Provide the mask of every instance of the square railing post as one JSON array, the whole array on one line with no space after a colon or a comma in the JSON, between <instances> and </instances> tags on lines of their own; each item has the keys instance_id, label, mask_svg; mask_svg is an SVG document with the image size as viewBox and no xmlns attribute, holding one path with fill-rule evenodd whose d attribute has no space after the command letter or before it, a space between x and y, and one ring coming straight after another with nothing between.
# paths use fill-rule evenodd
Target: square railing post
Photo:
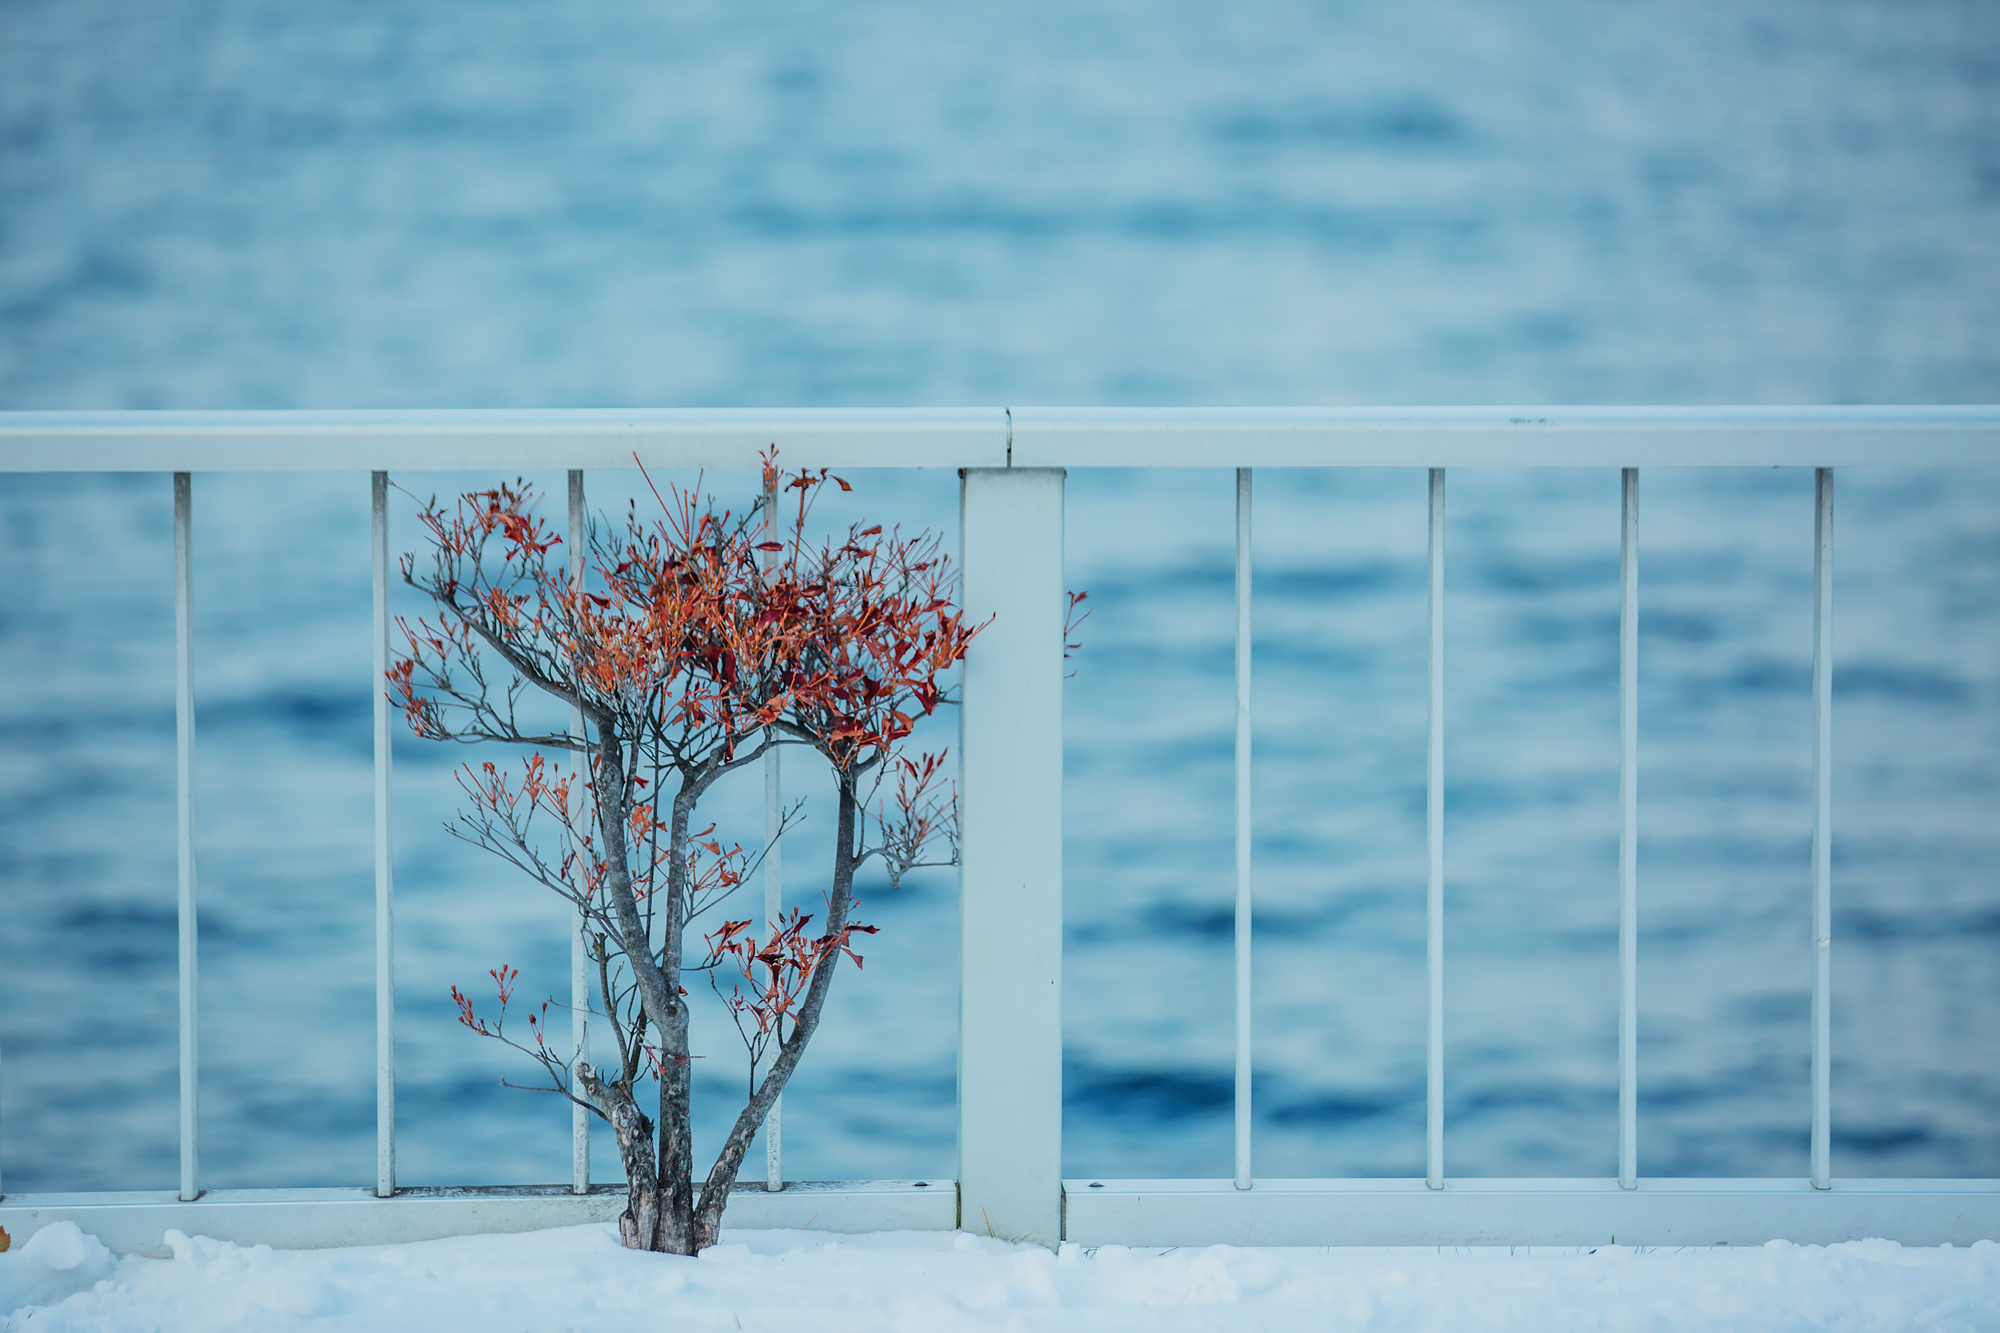
<instances>
[{"instance_id":1,"label":"square railing post","mask_svg":"<svg viewBox=\"0 0 2000 1333\"><path fill-rule=\"evenodd\" d=\"M962 810L959 1138L960 1226L970 1231L1053 1246L1061 1237L1062 684L1064 672L1063 471L1056 469L968 469L961 473L963 604L970 624L985 623L963 663L960 755Z\"/></svg>"}]
</instances>

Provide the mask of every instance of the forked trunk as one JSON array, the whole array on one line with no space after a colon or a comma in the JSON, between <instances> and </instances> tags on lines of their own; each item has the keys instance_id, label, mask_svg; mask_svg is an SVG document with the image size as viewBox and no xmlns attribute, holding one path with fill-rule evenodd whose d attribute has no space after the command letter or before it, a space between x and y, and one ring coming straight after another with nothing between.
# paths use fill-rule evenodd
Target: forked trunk
<instances>
[{"instance_id":1,"label":"forked trunk","mask_svg":"<svg viewBox=\"0 0 2000 1333\"><path fill-rule=\"evenodd\" d=\"M736 1174L755 1134L762 1128L773 1103L781 1093L815 1031L841 952L836 946L827 953L814 972L791 1034L780 1041L778 1055L773 1066L737 1119L705 1183L693 1222L693 1254L719 1241L722 1218ZM823 939L838 939L847 922L855 864L853 850L858 804L850 784L844 781L840 789L834 878Z\"/></svg>"},{"instance_id":2,"label":"forked trunk","mask_svg":"<svg viewBox=\"0 0 2000 1333\"><path fill-rule=\"evenodd\" d=\"M689 1069L670 1058L660 1080L661 1160L657 1181L660 1217L660 1244L651 1247L670 1254L696 1255L702 1245L694 1227L692 1189L691 1094ZM682 1006L678 1014L684 1031L687 1011Z\"/></svg>"},{"instance_id":3,"label":"forked trunk","mask_svg":"<svg viewBox=\"0 0 2000 1333\"><path fill-rule=\"evenodd\" d=\"M577 1075L593 1102L603 1111L615 1134L627 1184L627 1206L619 1218L619 1237L624 1248L649 1251L665 1251L661 1191L653 1137L654 1126L638 1108L629 1083L607 1083L580 1066ZM684 1249L669 1252L692 1253Z\"/></svg>"}]
</instances>

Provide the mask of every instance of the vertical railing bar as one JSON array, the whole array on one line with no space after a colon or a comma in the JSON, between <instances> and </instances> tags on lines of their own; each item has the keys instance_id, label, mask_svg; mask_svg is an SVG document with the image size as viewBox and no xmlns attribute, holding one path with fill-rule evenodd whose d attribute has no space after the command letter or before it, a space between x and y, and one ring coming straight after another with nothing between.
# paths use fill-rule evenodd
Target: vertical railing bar
<instances>
[{"instance_id":1,"label":"vertical railing bar","mask_svg":"<svg viewBox=\"0 0 2000 1333\"><path fill-rule=\"evenodd\" d=\"M1638 714L1638 610L1639 470L1633 467L1622 470L1620 574L1620 787L1621 829L1619 863L1619 952L1620 974L1619 1048L1619 1184L1626 1189L1637 1188L1637 968Z\"/></svg>"},{"instance_id":2,"label":"vertical railing bar","mask_svg":"<svg viewBox=\"0 0 2000 1333\"><path fill-rule=\"evenodd\" d=\"M1813 697L1814 710L1813 937L1814 941L1811 1171L1814 1188L1830 1189L1830 1033L1831 859L1832 603L1834 469L1818 468L1815 480L1815 591Z\"/></svg>"},{"instance_id":3,"label":"vertical railing bar","mask_svg":"<svg viewBox=\"0 0 2000 1333\"><path fill-rule=\"evenodd\" d=\"M1426 1182L1430 1189L1444 1188L1443 1093L1444 1062L1443 1039L1444 1022L1443 953L1444 912L1443 815L1443 681L1445 469L1435 468L1429 470L1429 718L1426 819L1428 871L1427 904L1428 1034L1427 1043L1427 1153Z\"/></svg>"},{"instance_id":4,"label":"vertical railing bar","mask_svg":"<svg viewBox=\"0 0 2000 1333\"><path fill-rule=\"evenodd\" d=\"M395 1119L392 802L392 746L391 705L387 690L390 655L389 559L387 509L388 472L374 471L371 478L371 524L373 679L375 859L375 941L377 1022L376 1045L377 1197L388 1198L395 1193Z\"/></svg>"},{"instance_id":5,"label":"vertical railing bar","mask_svg":"<svg viewBox=\"0 0 2000 1333\"><path fill-rule=\"evenodd\" d=\"M571 955L572 1070L589 1062L590 962L588 919L581 904L577 905L572 926ZM580 589L585 578L588 535L583 469L568 470L568 566L572 586ZM590 1186L590 1113L580 1104L572 1100L572 1194L588 1194ZM573 793L587 811L588 753L575 752ZM571 726L573 735L585 736L581 709L572 709ZM579 871L577 883L588 882Z\"/></svg>"},{"instance_id":6,"label":"vertical railing bar","mask_svg":"<svg viewBox=\"0 0 2000 1333\"><path fill-rule=\"evenodd\" d=\"M178 943L180 1093L179 1098L180 1200L198 1199L198 934L196 908L196 873L193 834L193 790L195 725L191 662L191 475L186 472L173 473L176 708L177 763Z\"/></svg>"},{"instance_id":7,"label":"vertical railing bar","mask_svg":"<svg viewBox=\"0 0 2000 1333\"><path fill-rule=\"evenodd\" d=\"M780 750L774 743L764 757L766 858L763 866L764 906L767 939L776 933L782 909L782 863L779 836L782 825L782 794ZM781 1191L784 1187L782 1125L783 1099L782 1092L773 1102L764 1124L766 1155L766 1190ZM771 528L776 512L777 494L775 476L765 486L765 540L772 540ZM776 568L778 552L763 552L764 573L768 581ZM775 741L777 732L767 730L767 741Z\"/></svg>"},{"instance_id":8,"label":"vertical railing bar","mask_svg":"<svg viewBox=\"0 0 2000 1333\"><path fill-rule=\"evenodd\" d=\"M1235 1059L1235 1187L1251 1189L1252 1083L1251 1017L1251 957L1253 924L1251 900L1251 720L1251 575L1252 469L1236 469L1235 661L1236 675L1235 751L1235 913L1234 921L1236 1014Z\"/></svg>"},{"instance_id":9,"label":"vertical railing bar","mask_svg":"<svg viewBox=\"0 0 2000 1333\"><path fill-rule=\"evenodd\" d=\"M764 756L766 851L763 869L765 922L767 939L776 933L782 909L782 872L779 833L782 821L780 751L774 746ZM783 1097L782 1092L773 1102L764 1124L766 1155L766 1185L770 1192L784 1189L782 1128Z\"/></svg>"}]
</instances>

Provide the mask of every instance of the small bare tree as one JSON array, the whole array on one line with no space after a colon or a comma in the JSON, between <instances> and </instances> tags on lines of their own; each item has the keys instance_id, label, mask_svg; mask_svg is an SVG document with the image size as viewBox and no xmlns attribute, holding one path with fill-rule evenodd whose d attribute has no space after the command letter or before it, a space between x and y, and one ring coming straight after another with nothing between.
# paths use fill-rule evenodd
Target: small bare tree
<instances>
[{"instance_id":1,"label":"small bare tree","mask_svg":"<svg viewBox=\"0 0 2000 1333\"><path fill-rule=\"evenodd\" d=\"M526 1036L503 1030L518 972L494 969L501 1011L489 1023L454 986L460 1021L529 1055L555 1091L606 1120L616 1135L629 1192L619 1234L627 1247L690 1255L713 1242L742 1158L815 1033L838 960L866 927L850 919L856 870L879 858L893 884L916 865L956 863L956 802L938 755L903 753L916 719L948 701L939 677L961 659L975 633L953 604L954 576L936 538L855 525L841 541L807 542L813 496L831 479L826 471L779 474L774 453L765 455L764 496L739 517L678 489L659 495L660 518L643 521L635 504L620 531L592 525L583 580L549 557L560 541L535 513L532 489L521 483L463 495L449 511L432 501L421 514L431 547L426 570L404 557L403 579L433 600L435 617L402 626L409 652L390 672L391 693L419 737L522 747L519 767L467 763L458 775L469 801L450 831L506 860L579 910L598 977L592 1012L609 1028L617 1060L594 1070L548 1030L548 1001L528 1016ZM833 866L822 915L792 911L766 937L748 920L721 919L695 944L698 919L721 904L762 857L696 823L697 803L727 773L759 759L773 745L805 747L829 764L837 788ZM707 971L751 1052L750 1094L696 1195L691 1142L688 973ZM531 690L580 712L584 734L523 724L516 704ZM575 751L577 777L544 763L544 751ZM640 1109L646 1082L657 1084L657 1120Z\"/></svg>"}]
</instances>

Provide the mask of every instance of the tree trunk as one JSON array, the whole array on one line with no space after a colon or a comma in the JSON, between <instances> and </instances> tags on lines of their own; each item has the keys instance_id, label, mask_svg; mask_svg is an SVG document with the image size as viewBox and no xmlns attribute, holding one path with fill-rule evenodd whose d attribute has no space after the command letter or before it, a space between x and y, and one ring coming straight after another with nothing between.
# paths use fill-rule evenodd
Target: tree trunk
<instances>
[{"instance_id":1,"label":"tree trunk","mask_svg":"<svg viewBox=\"0 0 2000 1333\"><path fill-rule=\"evenodd\" d=\"M721 1219L740 1165L756 1132L761 1128L772 1104L783 1090L814 1033L837 966L839 952L836 948L823 959L811 980L790 1037L780 1042L778 1055L766 1077L738 1117L704 1185L694 1227L692 1254L718 1241ZM853 848L858 804L849 781L841 782L834 875L823 939L837 936L846 924L855 865Z\"/></svg>"},{"instance_id":2,"label":"tree trunk","mask_svg":"<svg viewBox=\"0 0 2000 1333\"><path fill-rule=\"evenodd\" d=\"M691 1080L689 1067L672 1056L688 1049L688 1014L684 1001L676 1006L674 1019L679 1028L666 1034L663 1043L669 1053L659 1081L660 1151L658 1186L661 1203L661 1243L657 1248L668 1253L694 1255L701 1247L695 1232L692 1187Z\"/></svg>"},{"instance_id":3,"label":"tree trunk","mask_svg":"<svg viewBox=\"0 0 2000 1333\"><path fill-rule=\"evenodd\" d=\"M606 1083L580 1064L577 1075L591 1099L603 1112L614 1130L627 1180L628 1203L619 1220L619 1235L624 1248L651 1251L662 1251L661 1194L653 1144L653 1126L638 1108L629 1083Z\"/></svg>"}]
</instances>

